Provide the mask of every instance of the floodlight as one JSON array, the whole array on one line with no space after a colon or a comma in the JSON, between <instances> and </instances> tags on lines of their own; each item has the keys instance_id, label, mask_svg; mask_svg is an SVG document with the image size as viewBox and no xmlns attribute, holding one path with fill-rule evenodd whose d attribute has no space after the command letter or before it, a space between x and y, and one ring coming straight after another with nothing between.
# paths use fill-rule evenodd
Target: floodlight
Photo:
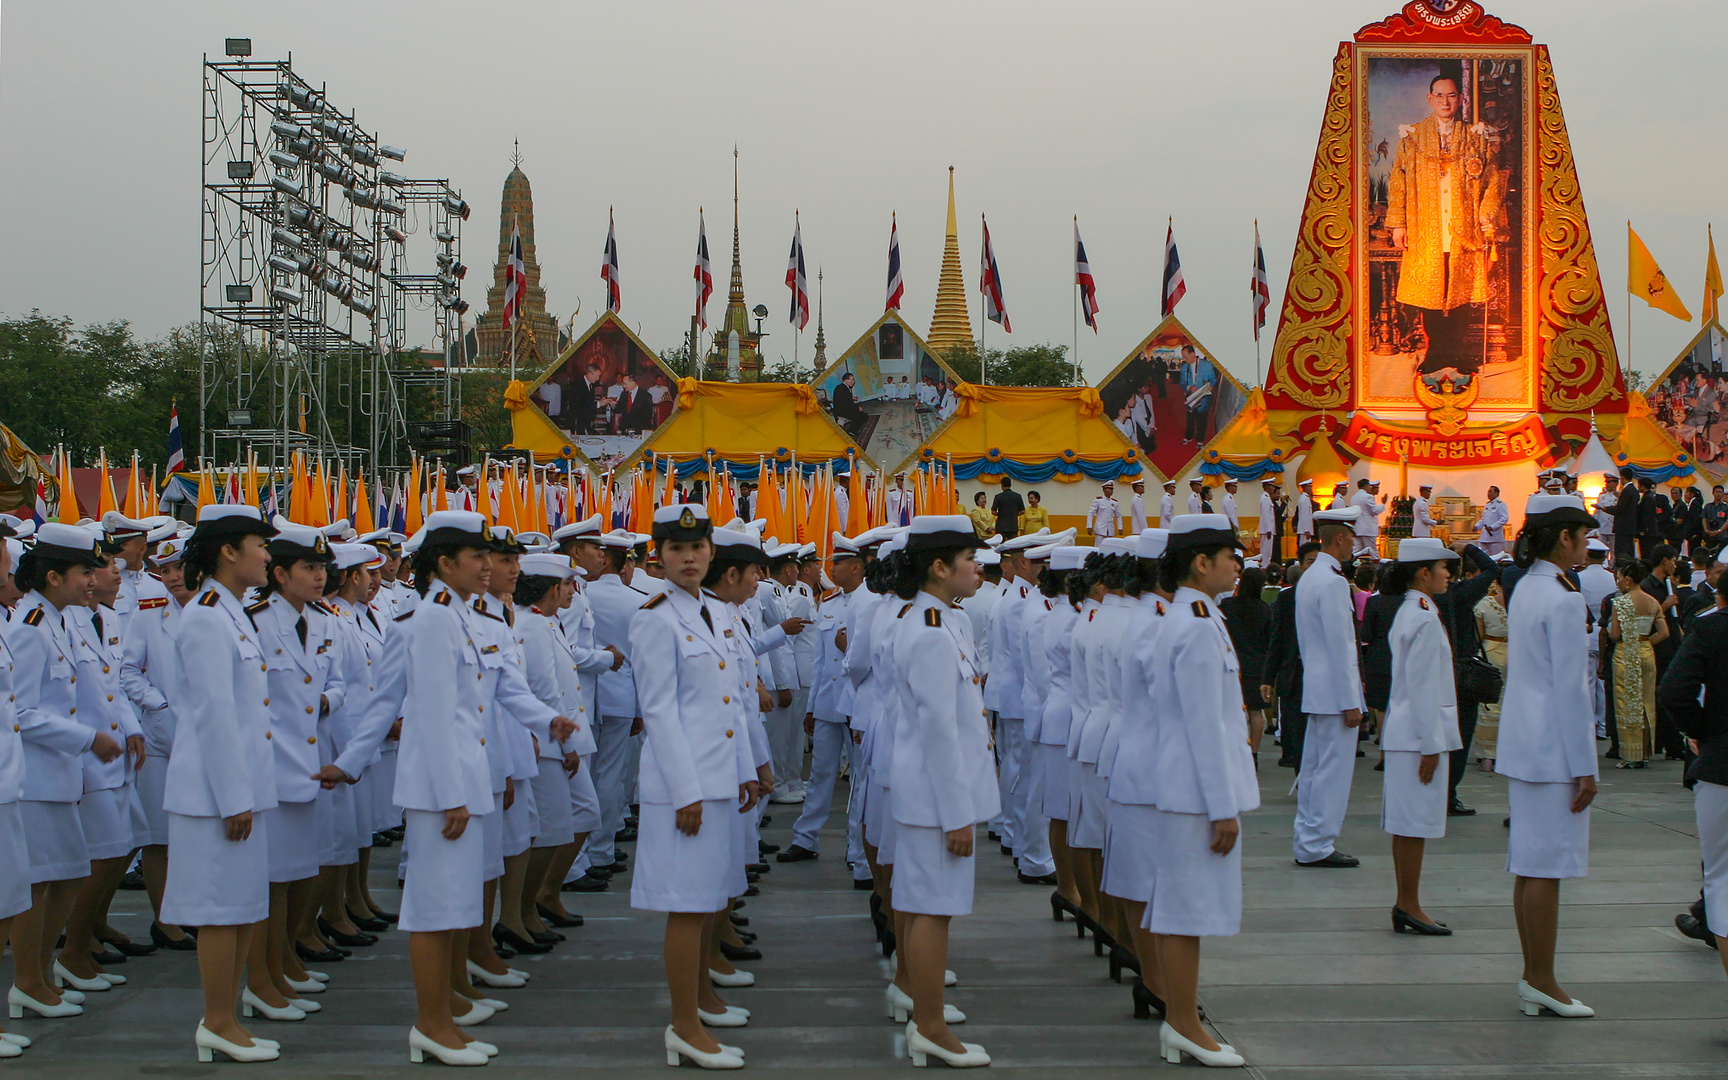
<instances>
[{"instance_id":1,"label":"floodlight","mask_svg":"<svg viewBox=\"0 0 1728 1080\"><path fill-rule=\"evenodd\" d=\"M302 159L309 161L316 161L323 156L319 146L311 139L307 137L290 140L287 145L287 151Z\"/></svg>"},{"instance_id":2,"label":"floodlight","mask_svg":"<svg viewBox=\"0 0 1728 1080\"><path fill-rule=\"evenodd\" d=\"M270 161L281 169L297 169L301 163L301 158L291 153L279 150L273 150L267 155ZM244 176L249 177L252 171L250 162L230 162L230 168L229 173L231 178L236 178L233 166L240 165L247 167Z\"/></svg>"},{"instance_id":3,"label":"floodlight","mask_svg":"<svg viewBox=\"0 0 1728 1080\"><path fill-rule=\"evenodd\" d=\"M459 280L465 279L468 269L464 264L455 263L450 272Z\"/></svg>"},{"instance_id":4,"label":"floodlight","mask_svg":"<svg viewBox=\"0 0 1728 1080\"><path fill-rule=\"evenodd\" d=\"M353 298L347 301L348 306L359 315L369 318L374 314L376 307L375 302L360 298Z\"/></svg>"},{"instance_id":5,"label":"floodlight","mask_svg":"<svg viewBox=\"0 0 1728 1080\"><path fill-rule=\"evenodd\" d=\"M455 235L445 230L440 230L434 234L434 238L440 243L446 244L453 243L456 239Z\"/></svg>"},{"instance_id":6,"label":"floodlight","mask_svg":"<svg viewBox=\"0 0 1728 1080\"><path fill-rule=\"evenodd\" d=\"M305 240L297 235L277 226L271 232L270 237L273 242L278 245L298 250L304 248Z\"/></svg>"},{"instance_id":7,"label":"floodlight","mask_svg":"<svg viewBox=\"0 0 1728 1080\"><path fill-rule=\"evenodd\" d=\"M252 43L250 38L225 38L225 55L233 57L248 57L252 55Z\"/></svg>"},{"instance_id":8,"label":"floodlight","mask_svg":"<svg viewBox=\"0 0 1728 1080\"><path fill-rule=\"evenodd\" d=\"M406 234L394 226L385 226L384 231L385 235L391 240L398 244L405 244L406 240Z\"/></svg>"},{"instance_id":9,"label":"floodlight","mask_svg":"<svg viewBox=\"0 0 1728 1080\"><path fill-rule=\"evenodd\" d=\"M469 310L470 305L465 301L458 298L453 298L445 302L445 307L459 315L464 314Z\"/></svg>"},{"instance_id":10,"label":"floodlight","mask_svg":"<svg viewBox=\"0 0 1728 1080\"><path fill-rule=\"evenodd\" d=\"M296 198L300 197L303 190L302 184L287 177L279 175L271 178L271 186L282 193Z\"/></svg>"},{"instance_id":11,"label":"floodlight","mask_svg":"<svg viewBox=\"0 0 1728 1080\"><path fill-rule=\"evenodd\" d=\"M436 278L437 282L445 289L452 292L456 291L457 285L457 281L453 276L445 274L439 274Z\"/></svg>"},{"instance_id":12,"label":"floodlight","mask_svg":"<svg viewBox=\"0 0 1728 1080\"><path fill-rule=\"evenodd\" d=\"M334 138L339 136L343 126L339 120L331 117L322 117L312 122L314 126L329 136Z\"/></svg>"},{"instance_id":13,"label":"floodlight","mask_svg":"<svg viewBox=\"0 0 1728 1080\"><path fill-rule=\"evenodd\" d=\"M228 303L241 304L247 304L251 302L253 297L253 288L249 285L230 285L225 286L225 299Z\"/></svg>"},{"instance_id":14,"label":"floodlight","mask_svg":"<svg viewBox=\"0 0 1728 1080\"><path fill-rule=\"evenodd\" d=\"M352 295L352 286L339 278L326 278L319 282L320 287L328 294L344 301Z\"/></svg>"},{"instance_id":15,"label":"floodlight","mask_svg":"<svg viewBox=\"0 0 1728 1080\"><path fill-rule=\"evenodd\" d=\"M270 131L275 134L285 139L292 140L304 137L306 131L300 125L282 120L275 120L270 125Z\"/></svg>"},{"instance_id":16,"label":"floodlight","mask_svg":"<svg viewBox=\"0 0 1728 1080\"><path fill-rule=\"evenodd\" d=\"M404 160L406 151L400 148L388 145L379 145L377 153L382 157L398 161Z\"/></svg>"},{"instance_id":17,"label":"floodlight","mask_svg":"<svg viewBox=\"0 0 1728 1080\"><path fill-rule=\"evenodd\" d=\"M380 183L394 187L400 187L405 186L408 182L408 178L397 173L388 170L379 172L378 179Z\"/></svg>"},{"instance_id":18,"label":"floodlight","mask_svg":"<svg viewBox=\"0 0 1728 1080\"><path fill-rule=\"evenodd\" d=\"M752 313L758 318L765 318L769 316L770 312L766 305L758 304L752 309Z\"/></svg>"},{"instance_id":19,"label":"floodlight","mask_svg":"<svg viewBox=\"0 0 1728 1080\"><path fill-rule=\"evenodd\" d=\"M363 271L374 271L378 266L378 259L374 254L362 251L344 251L342 255L343 260Z\"/></svg>"},{"instance_id":20,"label":"floodlight","mask_svg":"<svg viewBox=\"0 0 1728 1080\"><path fill-rule=\"evenodd\" d=\"M286 216L288 223L295 227L306 229L310 231L314 229L314 211L308 206L301 204L295 203L288 206Z\"/></svg>"},{"instance_id":21,"label":"floodlight","mask_svg":"<svg viewBox=\"0 0 1728 1080\"><path fill-rule=\"evenodd\" d=\"M345 187L342 192L348 200L357 206L368 208L373 208L377 206L378 202L375 196L367 190L353 187Z\"/></svg>"},{"instance_id":22,"label":"floodlight","mask_svg":"<svg viewBox=\"0 0 1728 1080\"><path fill-rule=\"evenodd\" d=\"M459 215L464 221L469 217L470 207L465 201L453 194L447 192L443 199L444 204L451 213Z\"/></svg>"},{"instance_id":23,"label":"floodlight","mask_svg":"<svg viewBox=\"0 0 1728 1080\"><path fill-rule=\"evenodd\" d=\"M332 222L324 228L320 235L320 239L327 248L340 251L345 251L351 246L353 239L351 235L344 231Z\"/></svg>"},{"instance_id":24,"label":"floodlight","mask_svg":"<svg viewBox=\"0 0 1728 1080\"><path fill-rule=\"evenodd\" d=\"M254 173L254 163L247 160L231 160L227 162L226 174L228 178L241 180L250 179Z\"/></svg>"},{"instance_id":25,"label":"floodlight","mask_svg":"<svg viewBox=\"0 0 1728 1080\"><path fill-rule=\"evenodd\" d=\"M376 155L366 147L357 145L351 148L350 155L356 162L369 166L375 166L379 163Z\"/></svg>"},{"instance_id":26,"label":"floodlight","mask_svg":"<svg viewBox=\"0 0 1728 1080\"><path fill-rule=\"evenodd\" d=\"M279 286L272 287L271 292L272 297L285 303L295 305L299 305L304 298L302 293L286 286Z\"/></svg>"},{"instance_id":27,"label":"floodlight","mask_svg":"<svg viewBox=\"0 0 1728 1080\"><path fill-rule=\"evenodd\" d=\"M385 213L397 216L405 216L406 210L405 205L396 201L386 198L380 198L377 203L378 209Z\"/></svg>"},{"instance_id":28,"label":"floodlight","mask_svg":"<svg viewBox=\"0 0 1728 1080\"><path fill-rule=\"evenodd\" d=\"M299 273L302 267L300 262L283 254L278 253L271 256L268 261L270 266L285 273Z\"/></svg>"}]
</instances>

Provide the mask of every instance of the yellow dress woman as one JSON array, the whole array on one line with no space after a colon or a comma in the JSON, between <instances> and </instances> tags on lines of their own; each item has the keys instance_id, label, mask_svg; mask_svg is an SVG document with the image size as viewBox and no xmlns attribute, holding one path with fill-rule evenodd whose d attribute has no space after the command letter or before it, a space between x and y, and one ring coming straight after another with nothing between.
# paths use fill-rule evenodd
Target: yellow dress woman
<instances>
[{"instance_id":1,"label":"yellow dress woman","mask_svg":"<svg viewBox=\"0 0 1728 1080\"><path fill-rule=\"evenodd\" d=\"M1616 571L1620 591L1613 599L1608 635L1616 644L1612 660L1613 690L1620 762L1618 769L1645 768L1650 757L1656 717L1656 664L1653 646L1669 636L1659 603L1639 586L1644 576L1644 566L1635 562Z\"/></svg>"}]
</instances>

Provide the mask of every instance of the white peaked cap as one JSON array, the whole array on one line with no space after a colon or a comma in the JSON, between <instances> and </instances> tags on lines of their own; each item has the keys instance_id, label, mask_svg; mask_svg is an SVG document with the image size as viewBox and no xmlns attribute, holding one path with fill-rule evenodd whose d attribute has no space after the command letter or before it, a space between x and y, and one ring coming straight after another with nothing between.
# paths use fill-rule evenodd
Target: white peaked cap
<instances>
[{"instance_id":1,"label":"white peaked cap","mask_svg":"<svg viewBox=\"0 0 1728 1080\"><path fill-rule=\"evenodd\" d=\"M1082 568L1088 552L1088 548L1072 545L1064 545L1054 548L1049 557L1049 569L1056 571L1062 571L1073 570Z\"/></svg>"},{"instance_id":2,"label":"white peaked cap","mask_svg":"<svg viewBox=\"0 0 1728 1080\"><path fill-rule=\"evenodd\" d=\"M1167 528L1155 527L1142 530L1135 538L1137 557L1151 559L1161 558L1165 551L1169 532Z\"/></svg>"},{"instance_id":3,"label":"white peaked cap","mask_svg":"<svg viewBox=\"0 0 1728 1080\"><path fill-rule=\"evenodd\" d=\"M519 557L520 572L525 575L554 578L566 581L574 575L575 569L567 556L550 553L533 553Z\"/></svg>"},{"instance_id":4,"label":"white peaked cap","mask_svg":"<svg viewBox=\"0 0 1728 1080\"><path fill-rule=\"evenodd\" d=\"M1401 540L1398 546L1397 561L1407 563L1423 563L1444 560L1457 560L1461 558L1459 554L1451 549L1438 538L1428 537L1414 537Z\"/></svg>"}]
</instances>

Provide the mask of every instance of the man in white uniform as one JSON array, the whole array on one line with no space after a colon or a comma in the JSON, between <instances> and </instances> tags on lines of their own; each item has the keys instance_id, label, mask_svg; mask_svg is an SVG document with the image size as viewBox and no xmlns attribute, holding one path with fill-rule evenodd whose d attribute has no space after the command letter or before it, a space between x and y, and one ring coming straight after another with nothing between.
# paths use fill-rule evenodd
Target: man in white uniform
<instances>
[{"instance_id":1,"label":"man in white uniform","mask_svg":"<svg viewBox=\"0 0 1728 1080\"><path fill-rule=\"evenodd\" d=\"M1312 479L1299 480L1294 529L1298 548L1312 540L1313 528L1313 517L1315 510Z\"/></svg>"},{"instance_id":2,"label":"man in white uniform","mask_svg":"<svg viewBox=\"0 0 1728 1080\"><path fill-rule=\"evenodd\" d=\"M1379 494L1380 483L1376 480L1366 479L1358 481L1358 492L1350 499L1350 505L1359 511L1355 524L1355 546L1353 554L1378 561L1377 539L1379 534L1379 515L1385 511L1387 497Z\"/></svg>"},{"instance_id":3,"label":"man in white uniform","mask_svg":"<svg viewBox=\"0 0 1728 1080\"><path fill-rule=\"evenodd\" d=\"M1359 860L1335 848L1347 808L1364 706L1351 583L1343 564L1355 543L1358 508L1349 507L1317 513L1314 519L1322 549L1296 586L1296 627L1303 672L1302 697L1307 726L1298 781L1293 847L1296 862L1303 867L1346 868L1359 866Z\"/></svg>"},{"instance_id":4,"label":"man in white uniform","mask_svg":"<svg viewBox=\"0 0 1728 1080\"><path fill-rule=\"evenodd\" d=\"M1240 526L1239 513L1235 498L1239 483L1233 479L1227 479L1224 485L1225 493L1220 501L1220 509L1224 516L1229 520L1232 530L1239 532Z\"/></svg>"},{"instance_id":5,"label":"man in white uniform","mask_svg":"<svg viewBox=\"0 0 1728 1080\"><path fill-rule=\"evenodd\" d=\"M1143 478L1137 478L1132 483L1133 496L1131 500L1129 511L1130 535L1137 536L1148 527L1144 497L1145 487L1145 482Z\"/></svg>"},{"instance_id":6,"label":"man in white uniform","mask_svg":"<svg viewBox=\"0 0 1728 1080\"><path fill-rule=\"evenodd\" d=\"M892 526L908 523L913 512L913 494L905 486L906 474L902 472L895 475L895 485L886 492L885 501L888 524Z\"/></svg>"},{"instance_id":7,"label":"man in white uniform","mask_svg":"<svg viewBox=\"0 0 1728 1080\"><path fill-rule=\"evenodd\" d=\"M1042 531L1005 542L999 549L1005 572L1011 566L1016 579L992 609L990 635L994 650L991 678L984 689L996 686L996 739L1002 807L1001 841L1017 861L1020 879L1047 877L1055 870L1048 839L1048 819L1043 816L1041 807L1031 807L1028 796L1032 785L1022 782L1031 750L1024 728L1026 705L1022 682L1028 667L1025 652L1025 621L1034 606L1042 614L1042 598L1035 590L1044 564L1025 558L1029 549L1073 540L1072 529L1055 535Z\"/></svg>"},{"instance_id":8,"label":"man in white uniform","mask_svg":"<svg viewBox=\"0 0 1728 1080\"><path fill-rule=\"evenodd\" d=\"M1490 486L1487 491L1488 499L1476 524L1479 531L1478 544L1488 555L1499 555L1505 550L1505 529L1509 521L1509 510L1500 497L1500 489L1496 486Z\"/></svg>"},{"instance_id":9,"label":"man in white uniform","mask_svg":"<svg viewBox=\"0 0 1728 1080\"><path fill-rule=\"evenodd\" d=\"M1175 489L1175 480L1166 480L1163 484L1163 492L1160 500L1159 527L1168 528L1175 515L1174 497Z\"/></svg>"},{"instance_id":10,"label":"man in white uniform","mask_svg":"<svg viewBox=\"0 0 1728 1080\"><path fill-rule=\"evenodd\" d=\"M1432 485L1423 484L1419 488L1419 496L1413 501L1412 537L1432 537L1432 528L1443 523L1442 519L1434 515L1431 507Z\"/></svg>"},{"instance_id":11,"label":"man in white uniform","mask_svg":"<svg viewBox=\"0 0 1728 1080\"><path fill-rule=\"evenodd\" d=\"M1598 521L1597 535L1607 548L1609 561L1612 561L1614 549L1614 509L1617 505L1619 477L1607 473L1604 477L1604 489L1596 498L1596 517Z\"/></svg>"},{"instance_id":12,"label":"man in white uniform","mask_svg":"<svg viewBox=\"0 0 1728 1080\"><path fill-rule=\"evenodd\" d=\"M1592 619L1599 618L1603 599L1618 592L1615 576L1605 565L1610 549L1602 540L1593 537L1587 541L1587 564L1578 574L1578 585ZM1604 681L1598 674L1599 666L1600 634L1590 632L1587 636L1589 652L1587 669L1598 738L1606 737L1606 689Z\"/></svg>"},{"instance_id":13,"label":"man in white uniform","mask_svg":"<svg viewBox=\"0 0 1728 1080\"><path fill-rule=\"evenodd\" d=\"M1114 485L1113 481L1107 480L1102 483L1102 493L1090 506L1087 517L1087 528L1095 538L1100 539L1116 536L1121 518L1121 510L1113 497Z\"/></svg>"},{"instance_id":14,"label":"man in white uniform","mask_svg":"<svg viewBox=\"0 0 1728 1080\"><path fill-rule=\"evenodd\" d=\"M1190 490L1187 502L1187 513L1192 514L1197 514L1205 512L1201 493L1203 481L1197 478L1189 479Z\"/></svg>"},{"instance_id":15,"label":"man in white uniform","mask_svg":"<svg viewBox=\"0 0 1728 1080\"><path fill-rule=\"evenodd\" d=\"M1259 536L1260 548L1257 564L1263 569L1271 566L1275 559L1276 531L1278 509L1275 500L1277 482L1275 478L1269 477L1262 480L1262 492L1259 500L1257 530Z\"/></svg>"}]
</instances>

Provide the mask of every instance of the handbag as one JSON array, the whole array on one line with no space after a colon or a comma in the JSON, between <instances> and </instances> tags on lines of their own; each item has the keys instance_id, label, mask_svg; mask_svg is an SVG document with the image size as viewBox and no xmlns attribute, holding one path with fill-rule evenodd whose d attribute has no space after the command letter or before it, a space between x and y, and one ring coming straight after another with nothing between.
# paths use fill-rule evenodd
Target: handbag
<instances>
[{"instance_id":1,"label":"handbag","mask_svg":"<svg viewBox=\"0 0 1728 1080\"><path fill-rule=\"evenodd\" d=\"M1480 705L1498 704L1504 689L1504 674L1487 658L1483 644L1479 639L1477 653L1454 658L1455 685L1459 698ZM1451 635L1454 643L1456 639L1456 605L1448 605L1453 609L1448 613L1454 624Z\"/></svg>"}]
</instances>

